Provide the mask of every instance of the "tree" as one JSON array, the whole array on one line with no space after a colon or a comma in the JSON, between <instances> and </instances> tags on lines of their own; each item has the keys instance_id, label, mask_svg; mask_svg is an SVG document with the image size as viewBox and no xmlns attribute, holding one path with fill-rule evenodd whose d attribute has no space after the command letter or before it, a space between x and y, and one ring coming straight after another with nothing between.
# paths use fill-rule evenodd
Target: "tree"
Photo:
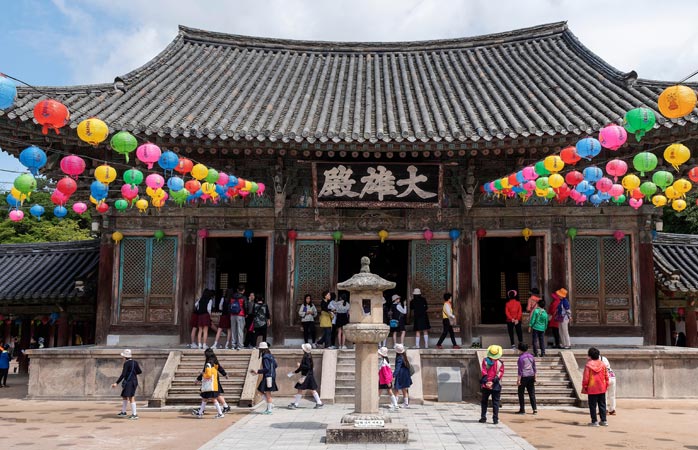
<instances>
[{"instance_id":1,"label":"tree","mask_svg":"<svg viewBox=\"0 0 698 450\"><path fill-rule=\"evenodd\" d=\"M686 197L686 202L688 206L683 212L676 212L670 207L665 207L663 215L664 228L664 232L688 234L698 234L698 207L695 206L698 195L696 192L691 192Z\"/></svg>"}]
</instances>

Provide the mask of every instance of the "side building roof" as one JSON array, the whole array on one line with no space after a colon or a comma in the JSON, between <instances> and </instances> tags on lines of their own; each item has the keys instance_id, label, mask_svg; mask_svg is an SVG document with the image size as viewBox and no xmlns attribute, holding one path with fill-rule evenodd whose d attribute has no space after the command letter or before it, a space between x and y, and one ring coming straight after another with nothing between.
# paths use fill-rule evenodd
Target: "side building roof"
<instances>
[{"instance_id":1,"label":"side building roof","mask_svg":"<svg viewBox=\"0 0 698 450\"><path fill-rule=\"evenodd\" d=\"M255 38L180 27L177 37L153 60L109 84L40 88L65 104L73 111L72 128L88 116L98 116L116 130L123 129L147 136L262 142L467 142L511 139L531 136L584 135L621 118L627 110L643 105L656 109L656 97L669 83L637 79L637 73L620 73L582 45L563 22L501 33L460 39L387 43L344 43ZM2 112L10 122L32 121L32 108L43 95L23 87L15 108ZM660 116L657 123L665 127L698 122L698 109L684 119L669 121Z\"/></svg>"},{"instance_id":2,"label":"side building roof","mask_svg":"<svg viewBox=\"0 0 698 450\"><path fill-rule=\"evenodd\" d=\"M667 233L658 233L653 242L654 265L656 280L665 290L677 292L698 292L698 235L694 235Z\"/></svg>"}]
</instances>

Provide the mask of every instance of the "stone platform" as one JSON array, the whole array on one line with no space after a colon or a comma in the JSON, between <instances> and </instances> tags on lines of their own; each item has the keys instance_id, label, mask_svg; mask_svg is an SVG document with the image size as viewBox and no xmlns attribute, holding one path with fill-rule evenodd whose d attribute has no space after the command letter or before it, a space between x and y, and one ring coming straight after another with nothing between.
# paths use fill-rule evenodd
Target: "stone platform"
<instances>
[{"instance_id":1,"label":"stone platform","mask_svg":"<svg viewBox=\"0 0 698 450\"><path fill-rule=\"evenodd\" d=\"M392 444L407 443L409 438L409 430L405 425L394 423L387 423L382 427L378 428L368 428L358 427L348 424L331 424L326 427L326 443L331 444L375 443Z\"/></svg>"}]
</instances>

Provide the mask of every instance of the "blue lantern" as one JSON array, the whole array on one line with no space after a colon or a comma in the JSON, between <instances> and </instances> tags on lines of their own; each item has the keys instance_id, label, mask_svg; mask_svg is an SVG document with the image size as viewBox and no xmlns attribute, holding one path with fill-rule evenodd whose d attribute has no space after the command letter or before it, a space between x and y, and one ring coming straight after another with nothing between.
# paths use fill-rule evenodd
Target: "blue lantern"
<instances>
[{"instance_id":1,"label":"blue lantern","mask_svg":"<svg viewBox=\"0 0 698 450\"><path fill-rule=\"evenodd\" d=\"M247 243L252 243L252 238L253 240L254 233L252 230L248 229L244 231L243 236L246 239Z\"/></svg>"},{"instance_id":2,"label":"blue lantern","mask_svg":"<svg viewBox=\"0 0 698 450\"><path fill-rule=\"evenodd\" d=\"M173 152L169 150L162 153L158 161L159 166L166 171L170 170L170 171L174 169L177 165L179 161L179 157Z\"/></svg>"},{"instance_id":3,"label":"blue lantern","mask_svg":"<svg viewBox=\"0 0 698 450\"><path fill-rule=\"evenodd\" d=\"M590 183L595 183L603 177L603 171L599 167L593 166L589 166L583 170L584 179Z\"/></svg>"},{"instance_id":4,"label":"blue lantern","mask_svg":"<svg viewBox=\"0 0 698 450\"><path fill-rule=\"evenodd\" d=\"M611 199L611 195L607 192L598 192L596 195L603 201L607 201Z\"/></svg>"},{"instance_id":5,"label":"blue lantern","mask_svg":"<svg viewBox=\"0 0 698 450\"><path fill-rule=\"evenodd\" d=\"M227 185L228 187L233 188L238 185L239 182L237 177L233 175L229 175L229 177Z\"/></svg>"},{"instance_id":6,"label":"blue lantern","mask_svg":"<svg viewBox=\"0 0 698 450\"><path fill-rule=\"evenodd\" d=\"M599 154L602 148L600 143L597 139L593 138L585 138L578 141L576 145L576 151L579 156L586 159L590 160Z\"/></svg>"},{"instance_id":7,"label":"blue lantern","mask_svg":"<svg viewBox=\"0 0 698 450\"><path fill-rule=\"evenodd\" d=\"M7 203L13 208L18 208L21 206L21 202L13 196L8 194L6 198Z\"/></svg>"},{"instance_id":8,"label":"blue lantern","mask_svg":"<svg viewBox=\"0 0 698 450\"><path fill-rule=\"evenodd\" d=\"M589 201L595 206L599 206L603 201L599 196L598 194L594 194L589 197Z\"/></svg>"},{"instance_id":9,"label":"blue lantern","mask_svg":"<svg viewBox=\"0 0 698 450\"><path fill-rule=\"evenodd\" d=\"M184 183L183 179L177 176L173 176L168 179L167 184L168 188L172 190L173 191L179 191L183 189L184 187Z\"/></svg>"},{"instance_id":10,"label":"blue lantern","mask_svg":"<svg viewBox=\"0 0 698 450\"><path fill-rule=\"evenodd\" d=\"M452 241L456 241L460 236L461 233L460 230L456 229L452 229L449 231L449 235L452 240Z\"/></svg>"},{"instance_id":11,"label":"blue lantern","mask_svg":"<svg viewBox=\"0 0 698 450\"><path fill-rule=\"evenodd\" d=\"M40 221L41 217L44 213L45 212L45 208L38 204L34 204L30 209L30 214L35 217Z\"/></svg>"},{"instance_id":12,"label":"blue lantern","mask_svg":"<svg viewBox=\"0 0 698 450\"><path fill-rule=\"evenodd\" d=\"M575 189L582 194L586 195L588 197L595 192L595 188L588 181L584 180L578 184Z\"/></svg>"},{"instance_id":13,"label":"blue lantern","mask_svg":"<svg viewBox=\"0 0 698 450\"><path fill-rule=\"evenodd\" d=\"M92 197L97 201L102 200L106 198L108 193L108 186L100 181L94 181L91 185L90 189Z\"/></svg>"},{"instance_id":14,"label":"blue lantern","mask_svg":"<svg viewBox=\"0 0 698 450\"><path fill-rule=\"evenodd\" d=\"M222 197L226 195L227 195L227 186L223 185L216 185L215 188L216 193L220 196Z\"/></svg>"},{"instance_id":15,"label":"blue lantern","mask_svg":"<svg viewBox=\"0 0 698 450\"><path fill-rule=\"evenodd\" d=\"M486 193L491 194L493 192L489 182L484 184L484 189Z\"/></svg>"},{"instance_id":16,"label":"blue lantern","mask_svg":"<svg viewBox=\"0 0 698 450\"><path fill-rule=\"evenodd\" d=\"M44 151L39 148L35 146L30 146L25 149L20 153L19 158L20 162L26 167L28 168L33 175L37 175L39 169L45 165L47 161L47 157Z\"/></svg>"},{"instance_id":17,"label":"blue lantern","mask_svg":"<svg viewBox=\"0 0 698 450\"><path fill-rule=\"evenodd\" d=\"M58 205L54 209L54 216L57 218L64 218L67 214L68 213L67 209L63 206Z\"/></svg>"},{"instance_id":18,"label":"blue lantern","mask_svg":"<svg viewBox=\"0 0 698 450\"><path fill-rule=\"evenodd\" d=\"M13 81L5 77L0 75L0 109L6 109L10 107L14 104L17 94L16 86Z\"/></svg>"},{"instance_id":19,"label":"blue lantern","mask_svg":"<svg viewBox=\"0 0 698 450\"><path fill-rule=\"evenodd\" d=\"M516 173L516 180L521 184L525 183L527 181L524 175L522 170Z\"/></svg>"}]
</instances>

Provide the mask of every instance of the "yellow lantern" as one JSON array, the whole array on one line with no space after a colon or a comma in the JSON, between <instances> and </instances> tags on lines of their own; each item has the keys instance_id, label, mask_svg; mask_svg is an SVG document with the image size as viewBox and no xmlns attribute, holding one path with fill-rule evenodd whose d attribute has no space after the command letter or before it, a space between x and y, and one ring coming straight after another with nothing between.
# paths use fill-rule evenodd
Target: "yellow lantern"
<instances>
[{"instance_id":1,"label":"yellow lantern","mask_svg":"<svg viewBox=\"0 0 698 450\"><path fill-rule=\"evenodd\" d=\"M535 191L536 196L539 197L544 198L546 197L548 193L548 189L546 188L544 189L536 188Z\"/></svg>"},{"instance_id":2,"label":"yellow lantern","mask_svg":"<svg viewBox=\"0 0 698 450\"><path fill-rule=\"evenodd\" d=\"M20 192L17 188L13 187L11 189L11 193L12 197L13 197L21 202L24 202L30 195L30 193L26 194Z\"/></svg>"},{"instance_id":3,"label":"yellow lantern","mask_svg":"<svg viewBox=\"0 0 698 450\"><path fill-rule=\"evenodd\" d=\"M388 231L383 229L378 232L378 235L381 241L381 243L384 243L386 239L387 239L389 235Z\"/></svg>"},{"instance_id":4,"label":"yellow lantern","mask_svg":"<svg viewBox=\"0 0 698 450\"><path fill-rule=\"evenodd\" d=\"M533 233L531 229L527 228L524 228L521 232L521 233L526 241L528 241L530 237L531 237Z\"/></svg>"},{"instance_id":5,"label":"yellow lantern","mask_svg":"<svg viewBox=\"0 0 698 450\"><path fill-rule=\"evenodd\" d=\"M508 177L505 177L500 179L501 183L503 189L507 189L511 188L511 186L509 182Z\"/></svg>"},{"instance_id":6,"label":"yellow lantern","mask_svg":"<svg viewBox=\"0 0 698 450\"><path fill-rule=\"evenodd\" d=\"M681 199L677 199L672 201L672 207L675 211L679 212L683 211L686 207L687 205L685 200Z\"/></svg>"},{"instance_id":7,"label":"yellow lantern","mask_svg":"<svg viewBox=\"0 0 698 450\"><path fill-rule=\"evenodd\" d=\"M208 174L208 169L205 165L201 164L196 164L191 170L191 174L195 179L200 181L201 180L205 178Z\"/></svg>"},{"instance_id":8,"label":"yellow lantern","mask_svg":"<svg viewBox=\"0 0 698 450\"><path fill-rule=\"evenodd\" d=\"M680 165L684 163L690 159L691 153L689 149L682 144L675 143L668 146L665 150L663 155L665 160L671 164L678 171Z\"/></svg>"},{"instance_id":9,"label":"yellow lantern","mask_svg":"<svg viewBox=\"0 0 698 450\"><path fill-rule=\"evenodd\" d=\"M163 198L154 198L152 201L152 206L158 208L162 207L165 203L165 199Z\"/></svg>"},{"instance_id":10,"label":"yellow lantern","mask_svg":"<svg viewBox=\"0 0 698 450\"><path fill-rule=\"evenodd\" d=\"M203 182L201 186L201 191L205 194L212 196L215 192L216 194L216 185L215 183Z\"/></svg>"},{"instance_id":11,"label":"yellow lantern","mask_svg":"<svg viewBox=\"0 0 698 450\"><path fill-rule=\"evenodd\" d=\"M557 173L555 173L549 176L548 177L548 182L551 188L556 189L560 188L565 182L563 176Z\"/></svg>"},{"instance_id":12,"label":"yellow lantern","mask_svg":"<svg viewBox=\"0 0 698 450\"><path fill-rule=\"evenodd\" d=\"M80 122L77 128L77 133L79 138L90 145L97 146L107 138L109 133L108 126L102 121L93 117L94 118L89 118Z\"/></svg>"},{"instance_id":13,"label":"yellow lantern","mask_svg":"<svg viewBox=\"0 0 698 450\"><path fill-rule=\"evenodd\" d=\"M144 213L147 211L149 204L147 200L145 199L140 199L136 202L136 206L138 210L142 213Z\"/></svg>"},{"instance_id":14,"label":"yellow lantern","mask_svg":"<svg viewBox=\"0 0 698 450\"><path fill-rule=\"evenodd\" d=\"M544 165L545 169L552 173L556 173L562 170L565 165L560 156L554 155L549 155L544 160Z\"/></svg>"},{"instance_id":15,"label":"yellow lantern","mask_svg":"<svg viewBox=\"0 0 698 450\"><path fill-rule=\"evenodd\" d=\"M622 181L622 185L627 191L631 192L635 189L639 187L641 183L640 179L635 175L634 174L630 174L623 177Z\"/></svg>"},{"instance_id":16,"label":"yellow lantern","mask_svg":"<svg viewBox=\"0 0 698 450\"><path fill-rule=\"evenodd\" d=\"M90 202L94 204L95 205L97 205L99 202L92 196L89 197Z\"/></svg>"},{"instance_id":17,"label":"yellow lantern","mask_svg":"<svg viewBox=\"0 0 698 450\"><path fill-rule=\"evenodd\" d=\"M675 181L672 186L682 197L686 197L684 195L692 189L692 183L685 179L682 178Z\"/></svg>"},{"instance_id":18,"label":"yellow lantern","mask_svg":"<svg viewBox=\"0 0 698 450\"><path fill-rule=\"evenodd\" d=\"M681 194L672 186L668 186L664 192L664 194L667 198L672 200L677 199L681 197Z\"/></svg>"},{"instance_id":19,"label":"yellow lantern","mask_svg":"<svg viewBox=\"0 0 698 450\"><path fill-rule=\"evenodd\" d=\"M658 108L661 114L668 118L681 118L691 113L696 106L697 99L696 92L689 87L682 85L675 85L667 88L658 96Z\"/></svg>"},{"instance_id":20,"label":"yellow lantern","mask_svg":"<svg viewBox=\"0 0 698 450\"><path fill-rule=\"evenodd\" d=\"M241 188L241 190L246 191L250 191L252 187L252 183L250 181L246 180L245 179L245 183L244 187Z\"/></svg>"},{"instance_id":21,"label":"yellow lantern","mask_svg":"<svg viewBox=\"0 0 698 450\"><path fill-rule=\"evenodd\" d=\"M112 234L112 239L117 243L119 243L123 238L124 237L122 233L118 231L117 231Z\"/></svg>"},{"instance_id":22,"label":"yellow lantern","mask_svg":"<svg viewBox=\"0 0 698 450\"><path fill-rule=\"evenodd\" d=\"M661 207L665 206L667 203L667 198L663 195L654 195L652 198L652 202L654 206L658 208Z\"/></svg>"},{"instance_id":23,"label":"yellow lantern","mask_svg":"<svg viewBox=\"0 0 698 450\"><path fill-rule=\"evenodd\" d=\"M95 170L94 175L97 180L107 185L116 179L117 174L116 170L107 164L99 165Z\"/></svg>"}]
</instances>

